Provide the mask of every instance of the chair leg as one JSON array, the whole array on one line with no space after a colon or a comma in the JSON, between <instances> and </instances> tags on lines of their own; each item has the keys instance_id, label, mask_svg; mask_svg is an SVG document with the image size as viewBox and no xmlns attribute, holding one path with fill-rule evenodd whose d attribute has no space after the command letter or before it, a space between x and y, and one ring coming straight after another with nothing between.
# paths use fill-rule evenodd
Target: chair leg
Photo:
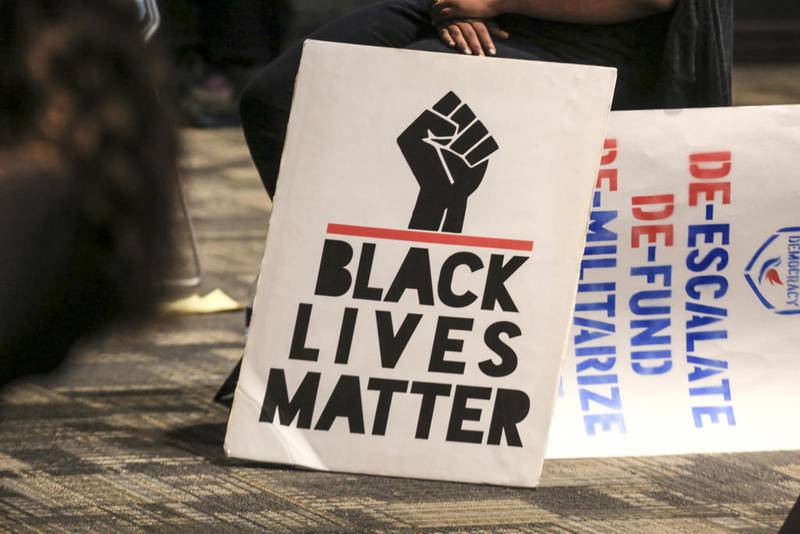
<instances>
[{"instance_id":1,"label":"chair leg","mask_svg":"<svg viewBox=\"0 0 800 534\"><path fill-rule=\"evenodd\" d=\"M187 228L189 236L194 267L194 276L175 278L169 278L165 279L165 284L172 287L191 288L199 286L202 280L203 275L203 271L198 249L197 239L191 216L184 192L179 173L176 173L175 185L176 187L176 193Z\"/></svg>"},{"instance_id":2,"label":"chair leg","mask_svg":"<svg viewBox=\"0 0 800 534\"><path fill-rule=\"evenodd\" d=\"M188 229L194 268L194 276L175 278L168 278L163 281L169 287L192 288L199 286L202 280L203 274L195 231L180 177L180 171L176 168L175 179L176 195L180 204L181 210ZM140 0L139 5L143 9L145 26L143 30L144 41L148 43L160 26L161 20L160 14L156 0ZM154 88L156 92L158 97L158 89Z\"/></svg>"}]
</instances>

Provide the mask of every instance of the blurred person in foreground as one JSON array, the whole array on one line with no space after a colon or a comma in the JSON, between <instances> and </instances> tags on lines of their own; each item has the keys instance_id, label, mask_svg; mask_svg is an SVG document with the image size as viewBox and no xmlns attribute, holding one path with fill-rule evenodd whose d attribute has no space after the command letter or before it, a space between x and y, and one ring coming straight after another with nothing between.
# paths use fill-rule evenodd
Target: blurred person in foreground
<instances>
[{"instance_id":1,"label":"blurred person in foreground","mask_svg":"<svg viewBox=\"0 0 800 534\"><path fill-rule=\"evenodd\" d=\"M607 66L618 68L617 86L613 104L613 109L635 109L722 106L731 104L732 25L733 0L384 0L340 18L312 33L309 38L327 41L469 55ZM285 134L301 52L299 44L284 53L256 76L244 93L241 102L241 120L250 151L269 195L274 195Z\"/></svg>"},{"instance_id":2,"label":"blurred person in foreground","mask_svg":"<svg viewBox=\"0 0 800 534\"><path fill-rule=\"evenodd\" d=\"M167 109L157 101L156 86L163 81L166 70L157 52L144 46L134 2L107 0L0 0L0 386L24 374L49 371L59 364L77 340L117 321L144 318L154 308L170 255L169 230L171 198L176 170L177 136Z\"/></svg>"}]
</instances>

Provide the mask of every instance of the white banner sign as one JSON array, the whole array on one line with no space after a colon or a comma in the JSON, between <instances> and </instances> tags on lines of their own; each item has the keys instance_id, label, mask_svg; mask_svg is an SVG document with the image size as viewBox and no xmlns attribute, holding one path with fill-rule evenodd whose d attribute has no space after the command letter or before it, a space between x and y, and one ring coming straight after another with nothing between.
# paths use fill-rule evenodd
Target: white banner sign
<instances>
[{"instance_id":1,"label":"white banner sign","mask_svg":"<svg viewBox=\"0 0 800 534\"><path fill-rule=\"evenodd\" d=\"M613 113L594 198L576 303L571 346L567 349L548 449L547 457L590 457L790 449L800 449L800 387L800 175L797 168L800 151L800 106Z\"/></svg>"},{"instance_id":2,"label":"white banner sign","mask_svg":"<svg viewBox=\"0 0 800 534\"><path fill-rule=\"evenodd\" d=\"M603 142L615 75L611 69L434 54L308 41L305 45L251 326L224 446L231 456L327 470L527 486L538 482L573 304L590 202Z\"/></svg>"}]
</instances>

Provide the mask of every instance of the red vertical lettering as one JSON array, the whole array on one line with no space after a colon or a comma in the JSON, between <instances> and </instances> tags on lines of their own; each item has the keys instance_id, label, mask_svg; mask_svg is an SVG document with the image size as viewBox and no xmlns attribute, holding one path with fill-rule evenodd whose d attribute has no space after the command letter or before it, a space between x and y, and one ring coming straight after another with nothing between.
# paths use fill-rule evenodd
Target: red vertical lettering
<instances>
[{"instance_id":1,"label":"red vertical lettering","mask_svg":"<svg viewBox=\"0 0 800 534\"><path fill-rule=\"evenodd\" d=\"M664 194L662 195L636 196L632 198L632 202L633 206L632 211L634 218L648 221L665 219L671 216L674 211L674 194Z\"/></svg>"},{"instance_id":2,"label":"red vertical lettering","mask_svg":"<svg viewBox=\"0 0 800 534\"><path fill-rule=\"evenodd\" d=\"M731 151L723 151L721 152L711 152L694 154L690 155L690 171L692 176L699 179L717 179L726 177L730 173L731 167Z\"/></svg>"}]
</instances>

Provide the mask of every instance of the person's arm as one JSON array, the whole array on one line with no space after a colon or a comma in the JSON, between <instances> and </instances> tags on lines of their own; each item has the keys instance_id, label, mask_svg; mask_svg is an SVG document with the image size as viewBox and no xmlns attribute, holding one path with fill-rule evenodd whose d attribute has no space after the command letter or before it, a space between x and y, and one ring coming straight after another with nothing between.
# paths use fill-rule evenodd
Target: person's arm
<instances>
[{"instance_id":1,"label":"person's arm","mask_svg":"<svg viewBox=\"0 0 800 534\"><path fill-rule=\"evenodd\" d=\"M433 4L431 11L434 23L456 18L490 18L502 14L519 14L552 21L600 25L624 22L668 11L673 8L678 0L440 0Z\"/></svg>"}]
</instances>

